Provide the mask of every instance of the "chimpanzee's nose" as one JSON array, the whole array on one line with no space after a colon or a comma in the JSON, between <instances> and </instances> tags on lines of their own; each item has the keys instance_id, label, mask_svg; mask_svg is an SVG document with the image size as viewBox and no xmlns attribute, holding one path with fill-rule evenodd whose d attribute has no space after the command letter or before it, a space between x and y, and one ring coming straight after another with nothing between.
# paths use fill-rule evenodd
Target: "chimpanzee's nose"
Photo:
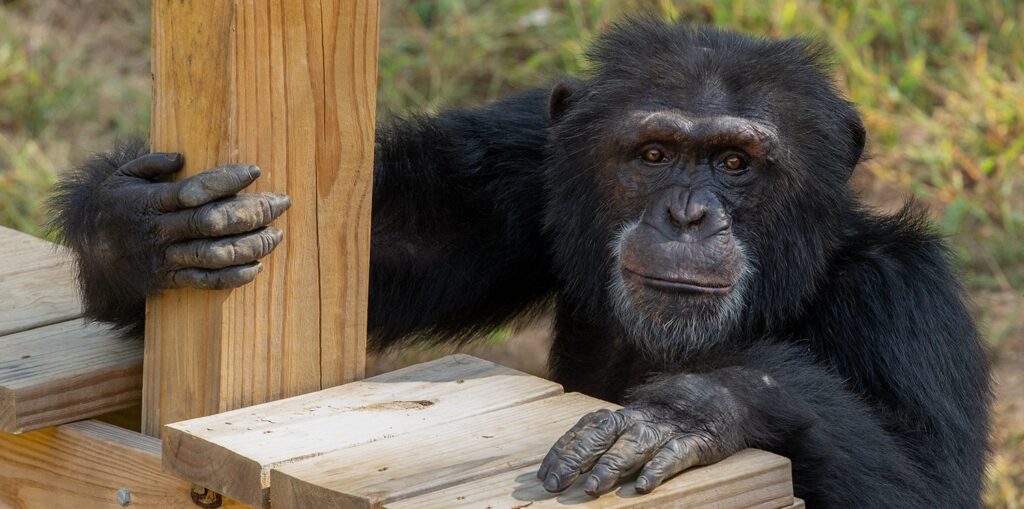
<instances>
[{"instance_id":1,"label":"chimpanzee's nose","mask_svg":"<svg viewBox=\"0 0 1024 509\"><path fill-rule=\"evenodd\" d=\"M717 196L712 191L705 189L693 190L680 186L667 189L655 200L655 205L645 215L644 221L672 240L685 241L698 241L721 232L731 227L729 217Z\"/></svg>"},{"instance_id":2,"label":"chimpanzee's nose","mask_svg":"<svg viewBox=\"0 0 1024 509\"><path fill-rule=\"evenodd\" d=\"M692 197L692 194L686 190L681 190L686 197L681 200L670 200L667 205L668 220L677 228L684 229L693 226L699 226L699 224L705 217L707 209L706 204L701 200L687 199Z\"/></svg>"}]
</instances>

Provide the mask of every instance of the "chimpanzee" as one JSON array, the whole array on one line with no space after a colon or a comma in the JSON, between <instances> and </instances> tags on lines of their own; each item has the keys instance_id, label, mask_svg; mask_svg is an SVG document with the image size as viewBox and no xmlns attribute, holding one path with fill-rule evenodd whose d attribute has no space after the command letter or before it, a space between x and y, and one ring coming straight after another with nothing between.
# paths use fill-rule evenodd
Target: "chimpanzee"
<instances>
[{"instance_id":1,"label":"chimpanzee","mask_svg":"<svg viewBox=\"0 0 1024 509\"><path fill-rule=\"evenodd\" d=\"M588 75L481 107L395 120L378 128L373 199L370 310L371 347L377 350L432 338L462 341L553 301L556 316L550 375L568 389L623 403L623 410L589 413L552 447L538 473L548 491L561 491L580 477L586 492L598 496L627 478L644 494L687 467L713 463L747 446L770 450L792 459L796 493L812 507L978 507L983 476L990 394L986 357L942 240L933 232L919 207L909 205L891 216L873 212L860 203L848 184L865 146L865 131L857 111L834 87L821 45L807 40L766 40L718 30L643 19L622 22L597 38ZM77 255L87 314L140 335L145 297L171 287L227 288L250 282L284 234L268 225L289 206L288 196L256 193L237 194L260 175L256 166L229 165L174 183L168 178L183 165L183 155L147 152L138 142L121 147L66 174L53 195L54 228Z\"/></svg>"}]
</instances>

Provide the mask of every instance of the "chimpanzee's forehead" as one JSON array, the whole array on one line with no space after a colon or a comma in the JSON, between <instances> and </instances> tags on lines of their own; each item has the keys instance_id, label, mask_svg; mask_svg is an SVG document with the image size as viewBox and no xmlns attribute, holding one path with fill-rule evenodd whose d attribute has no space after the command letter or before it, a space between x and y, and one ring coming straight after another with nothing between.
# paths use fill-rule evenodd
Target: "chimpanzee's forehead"
<instances>
[{"instance_id":1,"label":"chimpanzee's forehead","mask_svg":"<svg viewBox=\"0 0 1024 509\"><path fill-rule=\"evenodd\" d=\"M784 108L790 103L832 99L833 90L820 47L803 40L771 40L711 29L653 23L637 22L610 32L597 41L590 55L594 66L592 80L598 94L620 102L625 97L690 111L740 114Z\"/></svg>"},{"instance_id":2,"label":"chimpanzee's forehead","mask_svg":"<svg viewBox=\"0 0 1024 509\"><path fill-rule=\"evenodd\" d=\"M710 76L700 80L676 80L660 79L643 82L624 83L620 86L598 87L593 98L600 102L606 111L617 111L623 116L631 116L635 113L664 111L676 113L683 117L697 118L733 116L772 122L778 108L785 108L789 101L774 90L764 87L731 87L720 77Z\"/></svg>"}]
</instances>

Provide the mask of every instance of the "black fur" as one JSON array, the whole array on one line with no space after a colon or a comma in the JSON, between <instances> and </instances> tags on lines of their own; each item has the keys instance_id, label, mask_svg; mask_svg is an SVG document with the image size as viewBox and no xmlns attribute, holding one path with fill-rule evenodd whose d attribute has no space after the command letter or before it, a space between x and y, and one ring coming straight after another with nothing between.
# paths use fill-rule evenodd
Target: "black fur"
<instances>
[{"instance_id":1,"label":"black fur","mask_svg":"<svg viewBox=\"0 0 1024 509\"><path fill-rule=\"evenodd\" d=\"M141 249L135 249L139 232L134 224L111 224L102 217L109 206L118 206L103 199L103 185L119 167L149 151L142 140L130 140L119 144L107 154L95 155L78 167L66 172L54 189L48 203L50 214L49 231L55 233L59 241L76 254L77 272L84 304L84 314L89 318L113 324L131 336L141 336L144 330L145 298L156 292L155 268L151 254Z\"/></svg>"},{"instance_id":2,"label":"black fur","mask_svg":"<svg viewBox=\"0 0 1024 509\"><path fill-rule=\"evenodd\" d=\"M643 383L652 373L711 373L757 416L744 444L782 453L793 460L797 494L812 507L978 507L988 428L989 381L985 355L942 241L931 232L921 212L911 206L888 218L861 208L848 186L849 178L864 149L865 132L855 108L835 91L820 46L804 40L774 41L650 21L631 21L600 37L592 53L593 71L580 82L559 88L550 104L548 91L533 91L481 108L397 121L379 129L374 195L370 306L371 346L378 350L397 345L401 339L435 337L466 339L555 299L557 336L551 353L551 376L566 387L609 399L667 405L686 400L667 383ZM736 233L751 251L755 274L736 336L712 352L669 364L645 360L630 345L609 304L610 240L622 220L591 171L602 130L626 107L655 93L681 101L682 107L767 120L779 127L785 151L757 213L737 213ZM127 255L117 267L90 253L96 236L94 196L106 173L132 155L130 150L93 162L66 178L56 194L56 225L79 256L89 315L137 330L142 318L141 299L154 290L138 260ZM749 373L768 375L774 390L765 392L751 386Z\"/></svg>"}]
</instances>

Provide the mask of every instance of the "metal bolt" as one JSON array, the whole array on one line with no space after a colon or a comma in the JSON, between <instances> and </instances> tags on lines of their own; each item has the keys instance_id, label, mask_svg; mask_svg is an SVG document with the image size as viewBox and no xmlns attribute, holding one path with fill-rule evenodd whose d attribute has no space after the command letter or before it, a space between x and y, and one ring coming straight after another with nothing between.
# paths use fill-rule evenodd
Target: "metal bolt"
<instances>
[{"instance_id":1,"label":"metal bolt","mask_svg":"<svg viewBox=\"0 0 1024 509\"><path fill-rule=\"evenodd\" d=\"M221 507L223 503L222 495L197 485L192 485L191 497L194 504L204 509L216 509Z\"/></svg>"},{"instance_id":2,"label":"metal bolt","mask_svg":"<svg viewBox=\"0 0 1024 509\"><path fill-rule=\"evenodd\" d=\"M126 488L119 488L117 492L117 502L121 507L125 507L131 504L131 492Z\"/></svg>"}]
</instances>

